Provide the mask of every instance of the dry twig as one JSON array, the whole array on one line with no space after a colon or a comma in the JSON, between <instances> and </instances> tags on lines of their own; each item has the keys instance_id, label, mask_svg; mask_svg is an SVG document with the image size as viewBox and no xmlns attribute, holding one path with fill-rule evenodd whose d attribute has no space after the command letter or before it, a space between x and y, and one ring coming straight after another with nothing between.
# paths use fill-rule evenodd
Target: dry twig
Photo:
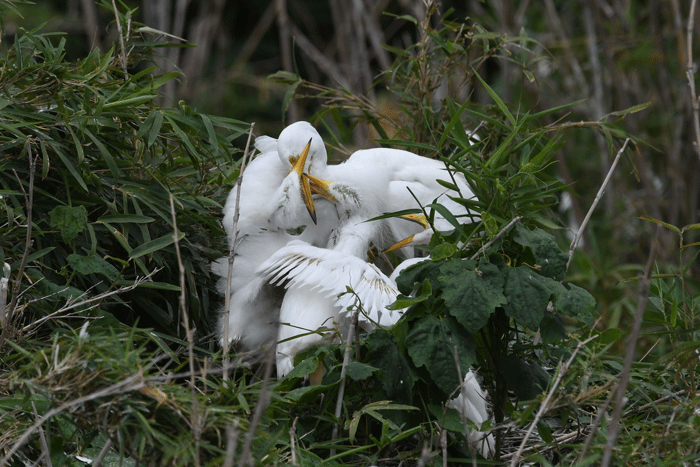
<instances>
[{"instance_id":1,"label":"dry twig","mask_svg":"<svg viewBox=\"0 0 700 467\"><path fill-rule=\"evenodd\" d=\"M123 35L123 32L117 8L115 0L112 0L112 4L114 11L117 27L120 45L120 52L119 56L125 80L128 80L129 74L128 76L127 59L126 52Z\"/></svg>"},{"instance_id":2,"label":"dry twig","mask_svg":"<svg viewBox=\"0 0 700 467\"><path fill-rule=\"evenodd\" d=\"M230 359L228 356L230 348L230 341L229 337L230 333L229 324L231 285L231 280L235 255L235 251L237 236L237 228L240 211L240 199L242 182L251 140L255 124L254 121L251 125L242 161L236 188L236 201L232 229L228 259L228 264L227 281L225 293L225 301L224 305L225 315L223 333L223 353L224 359L223 364L224 368L223 377L224 382L229 380Z\"/></svg>"},{"instance_id":3,"label":"dry twig","mask_svg":"<svg viewBox=\"0 0 700 467\"><path fill-rule=\"evenodd\" d=\"M354 335L358 322L358 318L361 308L361 304L358 304L353 312L345 344L344 358L341 369L340 382L335 410L335 419L340 419L345 388L346 376L346 369L349 362L351 351L353 347L352 343L354 339ZM332 435L333 440L337 439L339 430L339 425L336 421L333 428ZM333 448L330 455L331 457L335 455L335 451Z\"/></svg>"},{"instance_id":4,"label":"dry twig","mask_svg":"<svg viewBox=\"0 0 700 467\"><path fill-rule=\"evenodd\" d=\"M190 387L192 403L191 422L195 444L195 464L197 467L201 466L199 452L201 437L201 428L198 413L198 402L196 396L194 353L194 330L190 329L189 316L186 304L186 293L185 270L180 252L177 225L173 198L172 193L169 196L173 226L173 230L174 244L178 263L180 284L181 291L179 301L188 344L188 357L190 370L192 374L190 378Z\"/></svg>"},{"instance_id":5,"label":"dry twig","mask_svg":"<svg viewBox=\"0 0 700 467\"><path fill-rule=\"evenodd\" d=\"M686 74L688 81L691 97L691 102L693 114L694 130L695 141L694 146L699 159L700 159L700 103L697 96L695 86L695 76L693 64L692 49L693 30L695 22L695 18L696 0L691 0L691 3L688 18L686 36L687 43L686 50Z\"/></svg>"},{"instance_id":6,"label":"dry twig","mask_svg":"<svg viewBox=\"0 0 700 467\"><path fill-rule=\"evenodd\" d=\"M567 272L572 259L574 252L578 244L590 218L598 203L602 197L621 156L631 138L627 138L621 148L618 152L613 163L596 196L596 197L579 228L579 229L570 246L569 255L566 267Z\"/></svg>"}]
</instances>

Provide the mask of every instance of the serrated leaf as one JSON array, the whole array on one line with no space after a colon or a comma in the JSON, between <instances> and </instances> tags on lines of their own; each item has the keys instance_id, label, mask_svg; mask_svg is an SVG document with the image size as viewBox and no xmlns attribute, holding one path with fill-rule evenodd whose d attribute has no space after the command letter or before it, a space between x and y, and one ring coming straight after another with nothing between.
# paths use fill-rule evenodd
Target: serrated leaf
<instances>
[{"instance_id":1,"label":"serrated leaf","mask_svg":"<svg viewBox=\"0 0 700 467\"><path fill-rule=\"evenodd\" d=\"M586 324L591 325L593 321L593 313L596 307L596 302L594 297L586 290L571 283L565 285L563 284L555 283L550 285L550 291L554 291L552 300L554 305L560 312L573 317Z\"/></svg>"},{"instance_id":2,"label":"serrated leaf","mask_svg":"<svg viewBox=\"0 0 700 467\"><path fill-rule=\"evenodd\" d=\"M388 398L406 403L412 403L412 390L417 378L407 358L400 350L391 333L383 331L375 331L367 337L367 360L371 361L373 365L381 370L380 380L382 387Z\"/></svg>"},{"instance_id":3,"label":"serrated leaf","mask_svg":"<svg viewBox=\"0 0 700 467\"><path fill-rule=\"evenodd\" d=\"M490 316L496 308L505 304L506 298L503 294L504 279L499 269L495 265L485 262L477 267L476 261L460 260L453 260L442 264L440 268L442 296L450 314L472 334L477 332L486 325Z\"/></svg>"},{"instance_id":4,"label":"serrated leaf","mask_svg":"<svg viewBox=\"0 0 700 467\"><path fill-rule=\"evenodd\" d=\"M422 261L403 270L396 280L397 284L397 287L402 294L407 295L411 294L414 288L416 283L422 284L425 279L436 283L438 282L439 264L432 261Z\"/></svg>"},{"instance_id":5,"label":"serrated leaf","mask_svg":"<svg viewBox=\"0 0 700 467\"><path fill-rule=\"evenodd\" d=\"M372 376L375 372L380 370L373 366L363 363L355 361L350 361L346 367L346 372L347 376L356 381L364 380Z\"/></svg>"},{"instance_id":6,"label":"serrated leaf","mask_svg":"<svg viewBox=\"0 0 700 467\"><path fill-rule=\"evenodd\" d=\"M64 242L69 243L81 232L87 228L87 212L84 206L70 207L72 206L56 206L53 210L49 212L50 218L50 223L51 227L59 229L62 238Z\"/></svg>"},{"instance_id":7,"label":"serrated leaf","mask_svg":"<svg viewBox=\"0 0 700 467\"><path fill-rule=\"evenodd\" d=\"M76 254L70 254L67 259L70 266L77 272L83 275L94 274L103 274L111 280L113 281L119 276L119 271L113 266L95 254L84 256Z\"/></svg>"},{"instance_id":8,"label":"serrated leaf","mask_svg":"<svg viewBox=\"0 0 700 467\"><path fill-rule=\"evenodd\" d=\"M568 254L559 248L555 238L547 232L537 227L533 231L519 223L516 225L513 239L517 243L523 246L529 247L532 251L537 265L540 267L539 271L542 276L551 278L558 281L562 280L566 272L566 264L568 260Z\"/></svg>"},{"instance_id":9,"label":"serrated leaf","mask_svg":"<svg viewBox=\"0 0 700 467\"><path fill-rule=\"evenodd\" d=\"M450 243L441 243L433 248L430 254L431 260L435 261L439 261L445 259L451 258L458 250L457 245Z\"/></svg>"},{"instance_id":10,"label":"serrated leaf","mask_svg":"<svg viewBox=\"0 0 700 467\"><path fill-rule=\"evenodd\" d=\"M470 366L476 362L475 345L473 339L463 331L462 327L454 318L447 316L440 320L433 315L427 315L417 321L406 337L406 348L416 367L425 366L436 385L447 395L451 393L461 382L456 366L455 357L455 346L457 350L457 354L462 375L466 374Z\"/></svg>"},{"instance_id":11,"label":"serrated leaf","mask_svg":"<svg viewBox=\"0 0 700 467\"><path fill-rule=\"evenodd\" d=\"M415 296L406 296L401 294L397 297L395 302L387 307L387 309L392 310L400 310L414 305L426 301L432 294L432 288L429 281L426 279L423 283L419 294Z\"/></svg>"},{"instance_id":12,"label":"serrated leaf","mask_svg":"<svg viewBox=\"0 0 700 467\"><path fill-rule=\"evenodd\" d=\"M537 330L544 316L551 292L545 284L546 279L540 276L530 268L526 266L521 266L517 268L507 267L505 277L504 294L507 300L504 308L506 315L533 330Z\"/></svg>"}]
</instances>

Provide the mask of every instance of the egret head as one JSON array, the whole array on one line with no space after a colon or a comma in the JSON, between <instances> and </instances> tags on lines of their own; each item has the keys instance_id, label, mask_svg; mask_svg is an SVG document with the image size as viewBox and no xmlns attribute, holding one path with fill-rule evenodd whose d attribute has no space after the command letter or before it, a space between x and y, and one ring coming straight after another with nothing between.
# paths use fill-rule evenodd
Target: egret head
<instances>
[{"instance_id":1,"label":"egret head","mask_svg":"<svg viewBox=\"0 0 700 467\"><path fill-rule=\"evenodd\" d=\"M277 141L277 148L278 154L283 164L291 169L294 164L304 151L310 141L306 163L303 169L308 173L323 175L327 161L327 154L325 146L320 136L314 127L309 123L305 121L299 121L288 126L281 132Z\"/></svg>"}]
</instances>

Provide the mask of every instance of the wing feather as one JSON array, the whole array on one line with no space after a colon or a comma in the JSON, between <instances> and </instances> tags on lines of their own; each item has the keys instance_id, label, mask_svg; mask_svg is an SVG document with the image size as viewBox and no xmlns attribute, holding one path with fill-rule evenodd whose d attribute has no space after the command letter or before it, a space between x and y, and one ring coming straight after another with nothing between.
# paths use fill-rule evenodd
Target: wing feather
<instances>
[{"instance_id":1,"label":"wing feather","mask_svg":"<svg viewBox=\"0 0 700 467\"><path fill-rule=\"evenodd\" d=\"M273 285L287 281L286 287L306 287L324 297L336 297L335 304L341 307L347 316L348 308L356 304L358 298L368 316L374 321L383 324L393 324L400 315L385 308L394 302L399 293L393 281L374 266L354 256L339 251L315 247L303 241L293 240L274 254L256 270L256 274ZM351 288L356 294L346 293L347 287Z\"/></svg>"}]
</instances>

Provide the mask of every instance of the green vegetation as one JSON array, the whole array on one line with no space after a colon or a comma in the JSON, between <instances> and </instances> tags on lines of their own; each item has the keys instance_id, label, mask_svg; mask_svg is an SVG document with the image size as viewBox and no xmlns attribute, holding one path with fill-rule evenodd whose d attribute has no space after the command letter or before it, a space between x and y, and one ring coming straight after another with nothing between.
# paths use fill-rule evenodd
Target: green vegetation
<instances>
[{"instance_id":1,"label":"green vegetation","mask_svg":"<svg viewBox=\"0 0 700 467\"><path fill-rule=\"evenodd\" d=\"M157 104L163 86L183 76L150 65L163 42L151 41L129 10L118 19L129 26L120 43L105 52L94 51L74 63L66 60L64 38L23 30L0 59L0 261L10 264L8 301L0 320L0 466L50 459L51 465L155 465L460 465L496 463L474 457L465 441L465 421L445 406L470 366L477 368L494 409L494 420L478 428L495 431L497 455L503 463L537 462L541 465L597 465L609 455L613 465L669 465L696 463L700 455L698 376L700 288L696 279L699 223L678 228L650 213L643 221L672 236L676 261L649 259L646 270L603 256L605 238L588 237L593 253L570 256L561 218L553 209L566 186L556 178L557 155L588 132L601 137L609 157L634 162L645 142L622 129L620 122L647 107L643 102L587 122L569 115L580 101L532 111L526 93L506 99L500 84L493 82L487 65L507 62L532 83L543 52L532 38L505 36L446 14L438 21L433 7L424 18L404 17L416 29L418 41L405 49L389 48L396 61L375 83L395 104L391 112L349 91L314 83L286 71L271 77L287 86L284 108L302 96L319 105L311 120L326 130L329 146L345 145L354 130L368 123L381 145L405 148L440 160L466 177L477 199L454 198L480 214L476 222L465 224L436 203L424 207L429 220L438 211L455 229L435 234L427 250L431 258L404 271L397 282L402 294L394 307L411 307L396 326L363 334L351 348L342 341L309 349L298 356L295 369L281 381L270 380L270 364L248 365L243 355L232 355L232 372L222 372L223 358L209 329L222 299L216 295L208 264L226 250L218 220L224 198L236 179L250 124L202 113L182 102L174 109ZM640 320L641 336L617 324L628 309ZM304 380L322 363L326 372L320 385L311 387ZM625 350L625 339L644 342L646 351ZM632 285L625 290L609 284L615 276Z\"/></svg>"}]
</instances>

